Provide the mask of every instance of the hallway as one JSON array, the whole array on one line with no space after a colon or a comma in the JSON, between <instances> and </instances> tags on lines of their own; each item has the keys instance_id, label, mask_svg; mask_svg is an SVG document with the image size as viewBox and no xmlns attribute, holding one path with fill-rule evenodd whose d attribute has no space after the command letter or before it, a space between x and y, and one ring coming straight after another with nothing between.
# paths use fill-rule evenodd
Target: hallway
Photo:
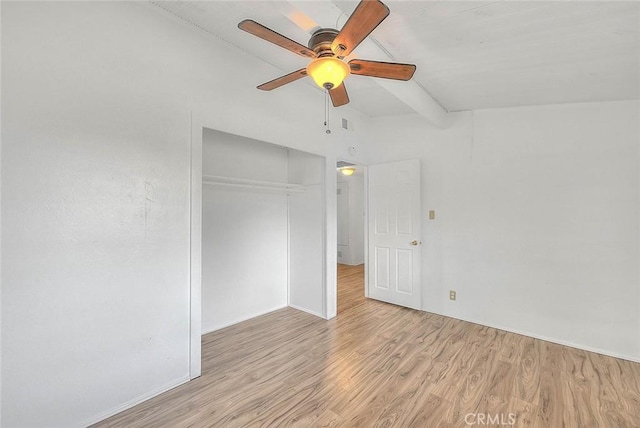
<instances>
[{"instance_id":1,"label":"hallway","mask_svg":"<svg viewBox=\"0 0 640 428\"><path fill-rule=\"evenodd\" d=\"M366 302L364 295L364 264L353 266L342 264L337 264L337 286L338 290L337 313L339 314L347 310L360 305Z\"/></svg>"}]
</instances>

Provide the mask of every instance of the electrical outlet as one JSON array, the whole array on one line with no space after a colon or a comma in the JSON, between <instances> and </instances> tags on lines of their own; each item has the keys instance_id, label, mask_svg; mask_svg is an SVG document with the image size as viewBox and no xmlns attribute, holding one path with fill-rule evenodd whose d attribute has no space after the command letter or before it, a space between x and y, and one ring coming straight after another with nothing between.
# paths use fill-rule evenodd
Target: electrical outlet
<instances>
[{"instance_id":1,"label":"electrical outlet","mask_svg":"<svg viewBox=\"0 0 640 428\"><path fill-rule=\"evenodd\" d=\"M455 301L456 299L456 291L452 290L450 290L450 300L451 300Z\"/></svg>"},{"instance_id":2,"label":"electrical outlet","mask_svg":"<svg viewBox=\"0 0 640 428\"><path fill-rule=\"evenodd\" d=\"M434 210L430 210L429 213L429 218L430 220L434 220L435 218L435 212Z\"/></svg>"}]
</instances>

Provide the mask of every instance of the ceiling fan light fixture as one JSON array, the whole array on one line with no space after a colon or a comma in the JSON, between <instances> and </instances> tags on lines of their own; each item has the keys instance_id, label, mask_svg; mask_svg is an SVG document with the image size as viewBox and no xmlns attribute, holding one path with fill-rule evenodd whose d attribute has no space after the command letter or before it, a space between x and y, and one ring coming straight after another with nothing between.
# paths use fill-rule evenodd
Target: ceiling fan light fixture
<instances>
[{"instance_id":1,"label":"ceiling fan light fixture","mask_svg":"<svg viewBox=\"0 0 640 428\"><path fill-rule=\"evenodd\" d=\"M340 30L329 28L316 28L306 46L305 46L250 19L243 20L237 25L241 30L303 57L312 59L308 66L300 69L257 86L259 90L270 91L308 76L312 78L318 86L326 90L327 110L329 96L334 107L339 107L349 103L349 97L343 81L349 74L405 81L411 79L416 69L416 65L399 63L350 59L348 63L344 61L359 44L367 38L390 13L389 8L380 0L361 0ZM308 22L315 27L315 22Z\"/></svg>"},{"instance_id":2,"label":"ceiling fan light fixture","mask_svg":"<svg viewBox=\"0 0 640 428\"><path fill-rule=\"evenodd\" d=\"M337 58L331 56L315 58L307 67L307 74L312 77L316 84L322 88L329 90L340 85L350 72L349 66L343 61Z\"/></svg>"},{"instance_id":3,"label":"ceiling fan light fixture","mask_svg":"<svg viewBox=\"0 0 640 428\"><path fill-rule=\"evenodd\" d=\"M340 170L340 171L343 175L348 176L352 175L357 170L353 167L343 167L338 169Z\"/></svg>"}]
</instances>

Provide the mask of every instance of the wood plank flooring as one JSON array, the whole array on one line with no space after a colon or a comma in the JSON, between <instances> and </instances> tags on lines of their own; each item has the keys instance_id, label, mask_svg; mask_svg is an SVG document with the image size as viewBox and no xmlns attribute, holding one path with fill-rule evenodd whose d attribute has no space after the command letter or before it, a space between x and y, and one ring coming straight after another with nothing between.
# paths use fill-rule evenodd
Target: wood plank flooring
<instances>
[{"instance_id":1,"label":"wood plank flooring","mask_svg":"<svg viewBox=\"0 0 640 428\"><path fill-rule=\"evenodd\" d=\"M437 315L403 308L363 298L354 283L362 280L354 267L339 266L339 315L329 322L289 307L203 336L203 373L201 377L99 423L97 427L426 427L508 426L529 427L640 427L640 364L604 356Z\"/></svg>"},{"instance_id":2,"label":"wood plank flooring","mask_svg":"<svg viewBox=\"0 0 640 428\"><path fill-rule=\"evenodd\" d=\"M338 264L338 278L337 313L339 314L347 310L368 302L364 295L364 264L354 266Z\"/></svg>"}]
</instances>

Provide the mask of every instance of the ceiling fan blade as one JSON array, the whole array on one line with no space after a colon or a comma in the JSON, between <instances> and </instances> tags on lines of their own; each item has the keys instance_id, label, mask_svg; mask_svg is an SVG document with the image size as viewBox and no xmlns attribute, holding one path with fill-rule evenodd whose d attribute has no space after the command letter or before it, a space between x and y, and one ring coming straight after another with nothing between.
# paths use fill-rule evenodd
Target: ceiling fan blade
<instances>
[{"instance_id":1,"label":"ceiling fan blade","mask_svg":"<svg viewBox=\"0 0 640 428\"><path fill-rule=\"evenodd\" d=\"M354 59L349 62L350 70L352 74L383 78L406 81L411 79L416 69L416 65L410 64L392 63Z\"/></svg>"},{"instance_id":2,"label":"ceiling fan blade","mask_svg":"<svg viewBox=\"0 0 640 428\"><path fill-rule=\"evenodd\" d=\"M238 24L238 28L265 40L304 57L315 58L316 56L315 52L305 46L286 37L252 20L244 20Z\"/></svg>"},{"instance_id":3,"label":"ceiling fan blade","mask_svg":"<svg viewBox=\"0 0 640 428\"><path fill-rule=\"evenodd\" d=\"M356 8L332 43L331 50L338 56L344 57L350 54L390 13L388 7L378 0L362 0Z\"/></svg>"},{"instance_id":4,"label":"ceiling fan blade","mask_svg":"<svg viewBox=\"0 0 640 428\"><path fill-rule=\"evenodd\" d=\"M297 80L303 77L307 76L306 69L301 69L293 72L270 81L260 85L256 88L261 90L268 91L275 89L279 87Z\"/></svg>"},{"instance_id":5,"label":"ceiling fan blade","mask_svg":"<svg viewBox=\"0 0 640 428\"><path fill-rule=\"evenodd\" d=\"M329 94L331 98L333 106L338 107L346 104L350 101L348 96L344 82L343 81L340 85L329 90Z\"/></svg>"}]
</instances>

